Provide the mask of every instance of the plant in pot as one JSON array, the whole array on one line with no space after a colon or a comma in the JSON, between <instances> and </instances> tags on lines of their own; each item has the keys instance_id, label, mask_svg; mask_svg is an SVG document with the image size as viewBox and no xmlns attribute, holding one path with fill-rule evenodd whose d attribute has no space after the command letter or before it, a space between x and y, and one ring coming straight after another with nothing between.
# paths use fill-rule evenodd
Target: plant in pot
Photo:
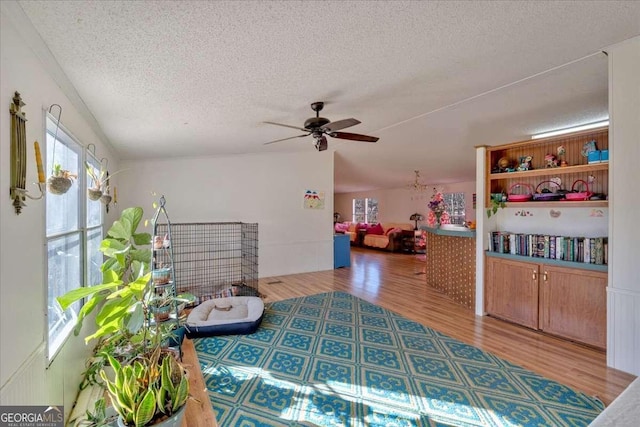
<instances>
[{"instance_id":1,"label":"plant in pot","mask_svg":"<svg viewBox=\"0 0 640 427\"><path fill-rule=\"evenodd\" d=\"M85 162L87 173L92 182L91 186L87 188L88 195L89 199L94 201L101 200L105 204L111 201L111 197L108 193L108 189L107 185L111 177L121 171L118 171L110 175L108 171L101 165L100 169L98 169L88 162ZM107 197L103 198L103 196L109 196Z\"/></svg>"},{"instance_id":2,"label":"plant in pot","mask_svg":"<svg viewBox=\"0 0 640 427\"><path fill-rule=\"evenodd\" d=\"M100 247L105 259L101 267L103 283L89 287L83 287L72 290L56 299L64 310L80 299L88 298L78 313L78 318L74 333L78 334L86 317L95 310L96 331L85 338L86 342L96 339L100 341L95 352L96 356L87 370L86 381L96 380L96 372L108 388L105 378L111 378L103 369L108 364L116 371L113 381L118 381L118 371L124 372L125 367L133 366L136 371L141 369L140 365L152 372L160 371L166 352L160 350L164 347L175 332L175 323L161 324L152 320L152 302L157 298L151 276L151 235L147 233L138 233L137 228L144 215L141 207L125 209L118 220L113 223ZM155 422L165 415L172 414L177 406L172 405L170 410L164 405L155 408L151 421ZM183 370L179 370L171 363L171 371L174 376L184 374ZM158 350L164 355L157 358L153 356ZM112 404L116 407L115 396L111 394ZM176 305L179 299L173 298ZM129 425L146 425L144 424L125 424Z\"/></svg>"},{"instance_id":3,"label":"plant in pot","mask_svg":"<svg viewBox=\"0 0 640 427\"><path fill-rule=\"evenodd\" d=\"M114 408L119 413L118 425L122 427L129 426L139 427L153 425L158 425L157 420L165 426L180 426L189 394L189 384L185 370L170 353L163 352L160 347L155 347L151 353L140 355L131 364L121 365L113 356L108 356L109 362L115 373L115 378L110 380L103 369L101 376L105 383Z\"/></svg>"},{"instance_id":4,"label":"plant in pot","mask_svg":"<svg viewBox=\"0 0 640 427\"><path fill-rule=\"evenodd\" d=\"M490 206L486 209L487 217L488 218L497 213L498 209L507 207L505 201L507 196L502 193L491 194L490 201Z\"/></svg>"},{"instance_id":5,"label":"plant in pot","mask_svg":"<svg viewBox=\"0 0 640 427\"><path fill-rule=\"evenodd\" d=\"M73 179L77 178L77 175L71 173L67 170L62 169L60 164L56 163L53 168L52 175L48 178L47 182L47 186L49 193L57 195L61 195L67 192L70 188L73 182Z\"/></svg>"}]
</instances>

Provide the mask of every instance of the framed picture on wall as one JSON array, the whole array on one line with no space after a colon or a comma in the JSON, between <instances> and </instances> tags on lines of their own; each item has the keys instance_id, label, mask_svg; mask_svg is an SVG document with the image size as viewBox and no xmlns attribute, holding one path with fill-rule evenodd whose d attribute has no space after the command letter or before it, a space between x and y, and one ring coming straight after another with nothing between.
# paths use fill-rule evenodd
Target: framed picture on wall
<instances>
[{"instance_id":1,"label":"framed picture on wall","mask_svg":"<svg viewBox=\"0 0 640 427\"><path fill-rule=\"evenodd\" d=\"M324 209L325 197L325 193L322 191L306 190L304 194L304 199L303 205L305 209Z\"/></svg>"}]
</instances>

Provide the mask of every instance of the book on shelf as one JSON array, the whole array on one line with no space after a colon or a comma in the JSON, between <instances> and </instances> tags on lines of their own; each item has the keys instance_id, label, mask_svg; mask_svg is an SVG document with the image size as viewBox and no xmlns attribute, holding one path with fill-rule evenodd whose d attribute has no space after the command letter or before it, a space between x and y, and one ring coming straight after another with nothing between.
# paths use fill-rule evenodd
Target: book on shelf
<instances>
[{"instance_id":1,"label":"book on shelf","mask_svg":"<svg viewBox=\"0 0 640 427\"><path fill-rule=\"evenodd\" d=\"M488 251L514 255L553 259L575 262L594 264L608 264L608 237L578 237L515 233L504 231L488 232Z\"/></svg>"}]
</instances>

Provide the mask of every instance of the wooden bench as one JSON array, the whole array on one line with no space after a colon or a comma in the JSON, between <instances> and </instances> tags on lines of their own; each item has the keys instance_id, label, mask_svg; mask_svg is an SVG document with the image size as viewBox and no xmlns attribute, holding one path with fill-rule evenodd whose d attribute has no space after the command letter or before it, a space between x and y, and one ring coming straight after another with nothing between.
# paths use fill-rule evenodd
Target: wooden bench
<instances>
[{"instance_id":1,"label":"wooden bench","mask_svg":"<svg viewBox=\"0 0 640 427\"><path fill-rule=\"evenodd\" d=\"M193 399L189 399L187 408L183 422L181 427L217 427L216 417L211 404L194 346L193 341L187 338L182 343L183 359L183 364L188 371L189 375L190 393Z\"/></svg>"}]
</instances>

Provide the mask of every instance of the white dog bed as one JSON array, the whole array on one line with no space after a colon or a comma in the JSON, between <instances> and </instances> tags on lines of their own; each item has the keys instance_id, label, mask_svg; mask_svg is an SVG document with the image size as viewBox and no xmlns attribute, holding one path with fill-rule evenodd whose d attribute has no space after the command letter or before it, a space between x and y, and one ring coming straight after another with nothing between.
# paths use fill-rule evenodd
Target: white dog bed
<instances>
[{"instance_id":1,"label":"white dog bed","mask_svg":"<svg viewBox=\"0 0 640 427\"><path fill-rule=\"evenodd\" d=\"M234 296L236 297L217 298L206 301L194 308L188 316L185 328L188 337L193 337L223 335L249 334L255 332L261 322L264 311L264 305L260 297L250 296Z\"/></svg>"}]
</instances>

